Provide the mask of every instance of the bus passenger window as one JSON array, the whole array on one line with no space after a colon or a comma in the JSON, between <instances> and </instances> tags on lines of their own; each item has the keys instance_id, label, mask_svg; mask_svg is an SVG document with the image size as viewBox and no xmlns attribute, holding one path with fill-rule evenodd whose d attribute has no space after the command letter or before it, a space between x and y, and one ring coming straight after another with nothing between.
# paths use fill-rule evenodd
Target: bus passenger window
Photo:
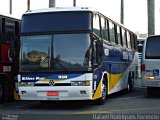
<instances>
[{"instance_id":1,"label":"bus passenger window","mask_svg":"<svg viewBox=\"0 0 160 120\"><path fill-rule=\"evenodd\" d=\"M128 48L131 48L131 43L130 34L127 30L127 42Z\"/></svg>"},{"instance_id":2,"label":"bus passenger window","mask_svg":"<svg viewBox=\"0 0 160 120\"><path fill-rule=\"evenodd\" d=\"M109 32L110 38L110 42L115 43L115 32L114 25L110 20L109 22Z\"/></svg>"},{"instance_id":3,"label":"bus passenger window","mask_svg":"<svg viewBox=\"0 0 160 120\"><path fill-rule=\"evenodd\" d=\"M15 22L9 19L3 19L3 26L4 40L3 38L4 41L2 42L10 42L8 41L15 39L13 37L15 33Z\"/></svg>"},{"instance_id":4,"label":"bus passenger window","mask_svg":"<svg viewBox=\"0 0 160 120\"><path fill-rule=\"evenodd\" d=\"M121 39L120 28L121 27L117 26L117 34L118 44L121 45L123 45L121 43Z\"/></svg>"},{"instance_id":5,"label":"bus passenger window","mask_svg":"<svg viewBox=\"0 0 160 120\"><path fill-rule=\"evenodd\" d=\"M107 41L109 41L108 28L108 21L103 18L101 18L101 23L102 31L103 39Z\"/></svg>"},{"instance_id":6,"label":"bus passenger window","mask_svg":"<svg viewBox=\"0 0 160 120\"><path fill-rule=\"evenodd\" d=\"M135 50L139 49L137 47L137 39L136 35L133 35L134 39L134 46Z\"/></svg>"},{"instance_id":7,"label":"bus passenger window","mask_svg":"<svg viewBox=\"0 0 160 120\"><path fill-rule=\"evenodd\" d=\"M100 31L100 20L98 15L94 15L93 20L93 31L99 38L101 36Z\"/></svg>"},{"instance_id":8,"label":"bus passenger window","mask_svg":"<svg viewBox=\"0 0 160 120\"><path fill-rule=\"evenodd\" d=\"M126 33L124 29L122 27L122 38L123 46L126 47L127 47L127 46L126 39L127 41L126 37Z\"/></svg>"}]
</instances>

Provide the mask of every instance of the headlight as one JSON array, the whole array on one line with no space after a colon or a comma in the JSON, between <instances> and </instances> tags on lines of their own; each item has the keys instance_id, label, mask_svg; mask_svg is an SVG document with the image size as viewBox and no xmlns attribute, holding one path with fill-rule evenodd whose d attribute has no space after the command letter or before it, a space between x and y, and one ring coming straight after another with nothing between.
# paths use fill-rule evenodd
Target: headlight
<instances>
[{"instance_id":1,"label":"headlight","mask_svg":"<svg viewBox=\"0 0 160 120\"><path fill-rule=\"evenodd\" d=\"M71 81L71 86L90 86L90 81Z\"/></svg>"},{"instance_id":2,"label":"headlight","mask_svg":"<svg viewBox=\"0 0 160 120\"><path fill-rule=\"evenodd\" d=\"M19 86L34 86L34 82L21 82L20 81Z\"/></svg>"}]
</instances>

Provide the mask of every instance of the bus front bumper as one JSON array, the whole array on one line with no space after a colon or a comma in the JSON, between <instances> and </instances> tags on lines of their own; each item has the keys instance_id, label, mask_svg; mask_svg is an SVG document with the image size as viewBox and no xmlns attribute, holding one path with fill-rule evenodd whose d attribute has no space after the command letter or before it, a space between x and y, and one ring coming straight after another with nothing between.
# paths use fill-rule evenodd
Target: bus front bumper
<instances>
[{"instance_id":1,"label":"bus front bumper","mask_svg":"<svg viewBox=\"0 0 160 120\"><path fill-rule=\"evenodd\" d=\"M142 83L142 87L160 87L160 80L155 80L149 79L151 80L143 79L142 78L142 82L140 83Z\"/></svg>"},{"instance_id":2,"label":"bus front bumper","mask_svg":"<svg viewBox=\"0 0 160 120\"><path fill-rule=\"evenodd\" d=\"M90 86L60 86L62 87L58 86L53 86L47 87L49 86L45 87L40 86L42 87L37 87L31 86L33 87L25 86L21 86L19 87L19 91L20 99L23 100L54 100L52 101L57 100L91 100L92 98L92 87Z\"/></svg>"}]
</instances>

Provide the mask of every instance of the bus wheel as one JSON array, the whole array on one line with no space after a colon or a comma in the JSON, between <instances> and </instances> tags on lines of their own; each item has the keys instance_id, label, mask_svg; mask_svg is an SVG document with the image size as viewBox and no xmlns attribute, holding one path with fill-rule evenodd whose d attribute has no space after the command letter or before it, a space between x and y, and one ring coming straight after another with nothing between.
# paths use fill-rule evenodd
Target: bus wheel
<instances>
[{"instance_id":1,"label":"bus wheel","mask_svg":"<svg viewBox=\"0 0 160 120\"><path fill-rule=\"evenodd\" d=\"M129 93L133 92L133 84L134 78L130 76L129 76L128 80L127 89L127 93Z\"/></svg>"},{"instance_id":2,"label":"bus wheel","mask_svg":"<svg viewBox=\"0 0 160 120\"><path fill-rule=\"evenodd\" d=\"M96 104L99 105L103 105L105 102L107 95L108 90L107 87L107 80L105 79L103 79L102 88L102 97L96 100Z\"/></svg>"},{"instance_id":3,"label":"bus wheel","mask_svg":"<svg viewBox=\"0 0 160 120\"><path fill-rule=\"evenodd\" d=\"M147 90L148 96L153 96L154 90L152 87L147 87Z\"/></svg>"},{"instance_id":4,"label":"bus wheel","mask_svg":"<svg viewBox=\"0 0 160 120\"><path fill-rule=\"evenodd\" d=\"M8 86L7 77L1 77L0 82L0 103L8 102L9 98L9 91Z\"/></svg>"}]
</instances>

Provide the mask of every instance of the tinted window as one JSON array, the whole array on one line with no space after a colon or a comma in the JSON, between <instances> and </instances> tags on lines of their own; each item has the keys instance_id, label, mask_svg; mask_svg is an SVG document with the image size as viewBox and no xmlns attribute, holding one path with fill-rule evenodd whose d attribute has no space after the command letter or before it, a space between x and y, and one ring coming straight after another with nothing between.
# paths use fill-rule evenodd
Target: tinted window
<instances>
[{"instance_id":1,"label":"tinted window","mask_svg":"<svg viewBox=\"0 0 160 120\"><path fill-rule=\"evenodd\" d=\"M100 20L98 15L94 15L93 20L93 31L96 35L100 37L101 36L100 33Z\"/></svg>"},{"instance_id":2,"label":"tinted window","mask_svg":"<svg viewBox=\"0 0 160 120\"><path fill-rule=\"evenodd\" d=\"M117 26L117 34L118 44L121 45L121 37L120 28L121 27Z\"/></svg>"},{"instance_id":3,"label":"tinted window","mask_svg":"<svg viewBox=\"0 0 160 120\"><path fill-rule=\"evenodd\" d=\"M102 29L103 39L109 41L108 29L108 25L107 20L106 20L103 18L101 18L101 23Z\"/></svg>"},{"instance_id":4,"label":"tinted window","mask_svg":"<svg viewBox=\"0 0 160 120\"><path fill-rule=\"evenodd\" d=\"M31 32L47 32L60 31L64 31L87 30L91 30L91 22L90 24L91 18L91 13L87 12L49 12L51 13L46 13L32 14L28 14L23 16L22 19L21 31L22 33Z\"/></svg>"},{"instance_id":5,"label":"tinted window","mask_svg":"<svg viewBox=\"0 0 160 120\"><path fill-rule=\"evenodd\" d=\"M114 43L115 43L115 33L114 24L111 22L109 22L109 29L110 41Z\"/></svg>"},{"instance_id":6,"label":"tinted window","mask_svg":"<svg viewBox=\"0 0 160 120\"><path fill-rule=\"evenodd\" d=\"M21 62L21 69L24 70L32 71L36 71L40 70L40 68L46 69L50 67L50 59L47 59L51 57L52 40L52 36L50 35L37 35L35 36L22 36L21 39L21 60L20 58ZM45 60L47 61L44 61Z\"/></svg>"},{"instance_id":7,"label":"tinted window","mask_svg":"<svg viewBox=\"0 0 160 120\"><path fill-rule=\"evenodd\" d=\"M135 35L133 35L134 41L134 49L137 50L138 49L137 46L137 36Z\"/></svg>"},{"instance_id":8,"label":"tinted window","mask_svg":"<svg viewBox=\"0 0 160 120\"><path fill-rule=\"evenodd\" d=\"M127 42L128 48L131 48L131 41L130 34L127 30Z\"/></svg>"},{"instance_id":9,"label":"tinted window","mask_svg":"<svg viewBox=\"0 0 160 120\"><path fill-rule=\"evenodd\" d=\"M20 56L21 70L26 71L33 71L42 72L53 71L51 72L58 71L87 71L90 66L91 68L90 59L90 34L55 34L53 35L44 35L26 36L22 36L21 39L21 54Z\"/></svg>"},{"instance_id":10,"label":"tinted window","mask_svg":"<svg viewBox=\"0 0 160 120\"><path fill-rule=\"evenodd\" d=\"M82 70L86 70L88 67L89 63L90 45L90 38L89 34L56 34L58 35L54 35L54 56L55 60L54 69L57 70L61 70L61 71L65 69L70 70L78 71Z\"/></svg>"},{"instance_id":11,"label":"tinted window","mask_svg":"<svg viewBox=\"0 0 160 120\"><path fill-rule=\"evenodd\" d=\"M123 46L126 47L127 43L126 45L127 38L126 37L126 33L124 29L122 27L122 38Z\"/></svg>"},{"instance_id":12,"label":"tinted window","mask_svg":"<svg viewBox=\"0 0 160 120\"><path fill-rule=\"evenodd\" d=\"M17 23L13 20L8 18L1 18L0 23L0 39L2 42L6 42L5 43L10 41L11 39L12 41L15 35L16 25L15 23Z\"/></svg>"},{"instance_id":13,"label":"tinted window","mask_svg":"<svg viewBox=\"0 0 160 120\"><path fill-rule=\"evenodd\" d=\"M145 53L146 58L153 59L158 59L156 58L160 59L160 37L151 37L147 39L146 48L146 55Z\"/></svg>"}]
</instances>

